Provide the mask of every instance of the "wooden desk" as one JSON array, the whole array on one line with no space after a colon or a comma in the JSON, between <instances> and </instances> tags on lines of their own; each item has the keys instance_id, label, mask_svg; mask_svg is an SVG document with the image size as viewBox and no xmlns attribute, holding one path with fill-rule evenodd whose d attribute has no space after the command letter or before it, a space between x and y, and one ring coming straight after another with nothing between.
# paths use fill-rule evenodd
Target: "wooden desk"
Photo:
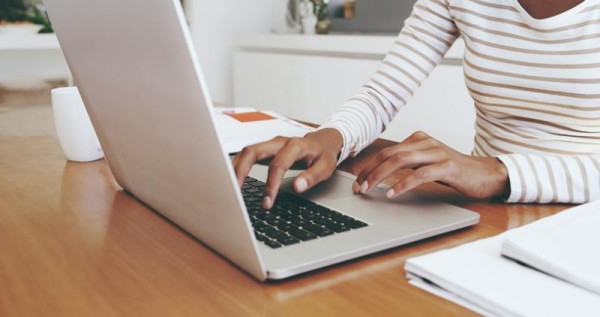
<instances>
[{"instance_id":1,"label":"wooden desk","mask_svg":"<svg viewBox=\"0 0 600 317\"><path fill-rule=\"evenodd\" d=\"M281 282L259 283L135 199L120 191L103 160L90 163L67 163L56 141L49 137L0 137L0 316L312 316L356 316L427 315L431 316L470 315L474 313L407 284L403 267L406 258L490 236L552 214L566 207L555 205L512 205L469 200L437 184L425 186L422 190L432 190L444 195L451 201L481 214L481 223L475 227L409 245ZM344 170L355 172L376 149L386 145L388 141L379 141L359 159L343 165Z\"/></svg>"}]
</instances>

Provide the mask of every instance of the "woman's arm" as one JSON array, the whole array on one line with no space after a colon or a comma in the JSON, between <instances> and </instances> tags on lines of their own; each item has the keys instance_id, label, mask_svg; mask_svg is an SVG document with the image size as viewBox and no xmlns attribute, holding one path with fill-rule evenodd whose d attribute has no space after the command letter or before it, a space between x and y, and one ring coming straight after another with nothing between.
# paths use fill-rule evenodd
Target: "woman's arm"
<instances>
[{"instance_id":1,"label":"woman's arm","mask_svg":"<svg viewBox=\"0 0 600 317\"><path fill-rule=\"evenodd\" d=\"M390 51L386 56L378 70L360 92L343 105L341 109L325 124L316 131L303 138L279 138L245 148L233 161L238 180L241 185L251 167L258 161L272 158L270 165L263 206L269 209L277 195L283 175L295 161L303 161L308 168L294 180L295 191L303 192L329 176L335 170L337 156L338 164L350 155L355 155L379 136L392 119L399 109L442 60L445 54L458 36L458 31L449 13L447 0L418 0L411 16L406 20L405 25Z\"/></svg>"},{"instance_id":2,"label":"woman's arm","mask_svg":"<svg viewBox=\"0 0 600 317\"><path fill-rule=\"evenodd\" d=\"M443 57L458 36L458 31L451 17L447 0L419 0L415 5L413 12L410 17L406 20L405 25L380 67L359 93L348 100L321 128L335 128L343 135L343 147L338 163L350 156L354 156L374 141L384 130L399 110L438 64L442 61Z\"/></svg>"},{"instance_id":3,"label":"woman's arm","mask_svg":"<svg viewBox=\"0 0 600 317\"><path fill-rule=\"evenodd\" d=\"M538 155L510 154L498 156L507 168L510 181L510 194L507 198L507 202L547 203L551 202L564 203L582 203L600 199L600 155L559 156L555 155Z\"/></svg>"}]
</instances>

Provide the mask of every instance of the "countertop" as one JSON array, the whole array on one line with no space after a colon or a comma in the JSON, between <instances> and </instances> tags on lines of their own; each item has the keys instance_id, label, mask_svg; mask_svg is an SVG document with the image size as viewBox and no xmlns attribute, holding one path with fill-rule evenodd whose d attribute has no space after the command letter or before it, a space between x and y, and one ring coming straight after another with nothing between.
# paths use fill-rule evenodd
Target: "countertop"
<instances>
[{"instance_id":1,"label":"countertop","mask_svg":"<svg viewBox=\"0 0 600 317\"><path fill-rule=\"evenodd\" d=\"M288 53L312 55L318 55L348 57L375 59L382 59L389 50L397 37L392 35L366 35L344 34L316 35L288 34L247 34L237 38L236 45L239 49L247 51L254 51ZM465 42L460 37L445 55L445 59L462 60Z\"/></svg>"}]
</instances>

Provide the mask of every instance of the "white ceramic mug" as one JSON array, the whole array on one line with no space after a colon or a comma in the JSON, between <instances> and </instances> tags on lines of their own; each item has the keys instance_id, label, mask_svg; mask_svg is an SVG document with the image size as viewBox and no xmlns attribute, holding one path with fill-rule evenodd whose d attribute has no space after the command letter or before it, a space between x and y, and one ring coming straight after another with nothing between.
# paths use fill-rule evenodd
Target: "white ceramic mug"
<instances>
[{"instance_id":1,"label":"white ceramic mug","mask_svg":"<svg viewBox=\"0 0 600 317\"><path fill-rule=\"evenodd\" d=\"M87 162L97 160L104 157L103 152L77 87L64 87L51 90L53 112L56 129L59 142L67 158L72 161L83 162Z\"/></svg>"}]
</instances>

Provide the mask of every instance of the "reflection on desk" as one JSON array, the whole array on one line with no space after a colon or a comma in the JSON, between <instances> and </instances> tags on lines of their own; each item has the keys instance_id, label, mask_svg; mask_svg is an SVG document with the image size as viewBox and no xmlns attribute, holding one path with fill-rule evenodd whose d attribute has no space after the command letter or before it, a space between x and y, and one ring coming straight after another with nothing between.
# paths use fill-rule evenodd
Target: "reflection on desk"
<instances>
[{"instance_id":1,"label":"reflection on desk","mask_svg":"<svg viewBox=\"0 0 600 317\"><path fill-rule=\"evenodd\" d=\"M451 202L481 213L481 223L475 227L440 236L279 282L259 283L167 220L121 190L113 180L105 161L86 163L66 163L57 142L52 137L0 137L0 264L0 316L165 316L194 315L217 316L297 316L446 315L469 315L473 313L409 285L405 278L404 262L407 258L497 234L511 227L552 214L566 207L557 205L508 205L498 202L480 201L468 199L441 185L429 184L418 190L436 193ZM342 164L344 170L356 173L373 154L391 142L380 140L358 157Z\"/></svg>"}]
</instances>

